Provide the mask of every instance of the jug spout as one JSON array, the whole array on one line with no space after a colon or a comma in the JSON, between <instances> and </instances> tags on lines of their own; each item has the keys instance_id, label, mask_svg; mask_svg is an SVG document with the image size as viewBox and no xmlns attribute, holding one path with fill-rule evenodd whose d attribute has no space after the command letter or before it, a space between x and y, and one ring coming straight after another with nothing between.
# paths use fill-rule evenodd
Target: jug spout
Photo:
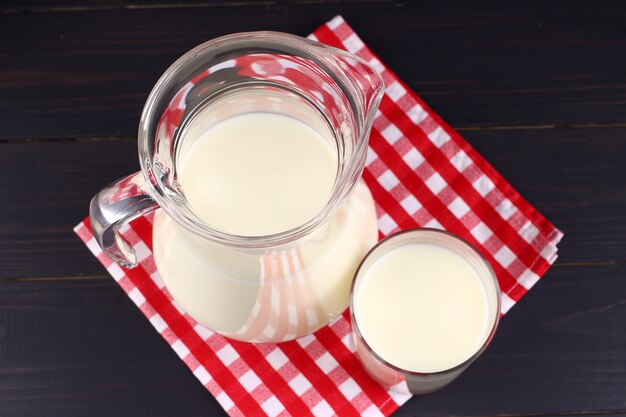
<instances>
[{"instance_id":1,"label":"jug spout","mask_svg":"<svg viewBox=\"0 0 626 417\"><path fill-rule=\"evenodd\" d=\"M360 139L366 141L372 124L384 92L384 82L380 73L371 65L360 57L335 48L327 48L331 50L327 56L337 76L341 79L342 83L346 89L347 96L350 101L360 129L359 135Z\"/></svg>"},{"instance_id":2,"label":"jug spout","mask_svg":"<svg viewBox=\"0 0 626 417\"><path fill-rule=\"evenodd\" d=\"M348 75L351 79L361 100L364 123L367 127L365 128L368 132L375 116L384 93L384 82L382 77L375 69L365 62L358 62L354 72Z\"/></svg>"}]
</instances>

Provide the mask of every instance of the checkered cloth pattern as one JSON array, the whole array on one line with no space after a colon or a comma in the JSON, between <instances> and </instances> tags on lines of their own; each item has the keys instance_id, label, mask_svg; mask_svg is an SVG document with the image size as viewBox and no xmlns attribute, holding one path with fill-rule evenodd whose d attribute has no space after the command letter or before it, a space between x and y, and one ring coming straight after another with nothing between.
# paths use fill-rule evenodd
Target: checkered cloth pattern
<instances>
[{"instance_id":1,"label":"checkered cloth pattern","mask_svg":"<svg viewBox=\"0 0 626 417\"><path fill-rule=\"evenodd\" d=\"M540 278L556 259L558 242L563 235L526 201L466 142L431 110L370 51L339 15L315 31L309 38L355 53L369 62L384 76L386 91L373 127L364 178L376 202L381 237L399 230L425 226L445 229L466 238L480 249L494 268L502 290L502 314L506 313ZM281 344L251 344L229 340L199 325L173 301L156 269L152 255L152 214L131 222L122 232L138 253L139 267L126 270L110 260L102 251L93 237L87 218L74 229L78 235L198 379L216 398L230 416L388 416L411 397L385 390L368 376L356 358L347 313L312 335Z\"/></svg>"}]
</instances>

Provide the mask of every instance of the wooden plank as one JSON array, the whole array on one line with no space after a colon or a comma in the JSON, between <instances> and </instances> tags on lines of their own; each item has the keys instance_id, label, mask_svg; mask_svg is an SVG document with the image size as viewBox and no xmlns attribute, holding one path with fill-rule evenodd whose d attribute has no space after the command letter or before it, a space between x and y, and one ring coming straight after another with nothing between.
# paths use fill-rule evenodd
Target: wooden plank
<instances>
[{"instance_id":1,"label":"wooden plank","mask_svg":"<svg viewBox=\"0 0 626 417\"><path fill-rule=\"evenodd\" d=\"M183 416L200 415L199 410L207 411L206 415L219 411L219 404L198 382L112 279L95 282L79 283L28 283L0 285L0 344L2 351L0 358L0 413L3 417L14 416L132 416Z\"/></svg>"},{"instance_id":2,"label":"wooden plank","mask_svg":"<svg viewBox=\"0 0 626 417\"><path fill-rule=\"evenodd\" d=\"M238 7L254 5L265 5L275 6L281 4L325 4L348 3L354 5L373 3L402 3L396 0L279 0L250 0L246 1L228 0L187 0L183 3L170 0L138 0L132 1L118 0L46 1L37 0L23 1L8 0L3 2L0 12L5 13L32 12L57 12L72 11L77 12L99 10L140 9L171 8L211 8Z\"/></svg>"},{"instance_id":3,"label":"wooden plank","mask_svg":"<svg viewBox=\"0 0 626 417\"><path fill-rule=\"evenodd\" d=\"M142 105L156 79L178 56L203 41L229 32L268 29L304 35L336 14L342 14L381 58L447 120L455 126L623 124L626 119L626 53L626 32L622 31L626 8L623 2L598 1L591 3L552 2L526 3L492 0L478 5L460 1L369 4L287 4L280 2L256 6L224 7L143 8L49 13L3 13L0 18L0 61L0 138L47 138L135 134Z\"/></svg>"},{"instance_id":4,"label":"wooden plank","mask_svg":"<svg viewBox=\"0 0 626 417\"><path fill-rule=\"evenodd\" d=\"M0 213L0 272L0 278L57 277L67 275L102 275L102 267L86 250L84 246L71 231L88 213L89 202L93 194L115 179L131 173L139 168L136 142L132 139L117 141L27 143L0 144L0 177L9 180L0 182L0 194L2 202Z\"/></svg>"},{"instance_id":5,"label":"wooden plank","mask_svg":"<svg viewBox=\"0 0 626 417\"><path fill-rule=\"evenodd\" d=\"M45 415L49 417L132 415L137 416L181 416L224 415L217 404L112 280L107 281L47 283L5 283L0 286L0 407L2 416ZM413 399L397 412L396 416L524 416L544 414L591 414L611 411L615 414L626 413L626 265L553 269L503 320L493 343L482 357L454 384L438 393Z\"/></svg>"},{"instance_id":6,"label":"wooden plank","mask_svg":"<svg viewBox=\"0 0 626 417\"><path fill-rule=\"evenodd\" d=\"M626 228L621 217L626 214L626 163L626 138L624 129L545 129L547 130L472 131L462 132L463 136L534 206L566 234L559 247L559 264L583 264L587 262L623 262L626 257L626 249L623 245Z\"/></svg>"},{"instance_id":7,"label":"wooden plank","mask_svg":"<svg viewBox=\"0 0 626 417\"><path fill-rule=\"evenodd\" d=\"M468 140L533 204L566 234L561 246L559 264L625 262L626 244L623 238L626 232L626 164L626 128L576 129L481 131L463 132ZM105 140L45 143L0 143L0 179L0 194L3 202L0 206L0 279L103 275L103 269L92 257L73 233L72 228L87 215L89 200L96 191L113 180L138 169L135 140L131 139L117 141Z\"/></svg>"}]
</instances>

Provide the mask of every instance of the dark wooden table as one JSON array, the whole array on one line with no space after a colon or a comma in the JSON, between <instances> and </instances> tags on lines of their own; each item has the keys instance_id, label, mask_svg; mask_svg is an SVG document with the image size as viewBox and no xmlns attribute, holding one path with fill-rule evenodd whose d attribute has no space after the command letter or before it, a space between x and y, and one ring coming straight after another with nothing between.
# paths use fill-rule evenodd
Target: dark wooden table
<instances>
[{"instance_id":1,"label":"dark wooden table","mask_svg":"<svg viewBox=\"0 0 626 417\"><path fill-rule=\"evenodd\" d=\"M4 1L0 7L0 416L141 416L160 417L223 415L223 411L71 231L87 213L89 198L109 181L138 169L135 134L142 106L154 82L175 58L205 40L230 32L269 29L304 35L336 14L342 14L374 51L496 167L526 198L566 233L557 263L542 280L503 320L497 337L484 356L452 386L437 394L411 399L396 416L483 416L626 415L626 2L552 2L490 1L481 2L311 1L217 2L188 0L183 4L157 0L132 2L92 0L83 2Z\"/></svg>"}]
</instances>

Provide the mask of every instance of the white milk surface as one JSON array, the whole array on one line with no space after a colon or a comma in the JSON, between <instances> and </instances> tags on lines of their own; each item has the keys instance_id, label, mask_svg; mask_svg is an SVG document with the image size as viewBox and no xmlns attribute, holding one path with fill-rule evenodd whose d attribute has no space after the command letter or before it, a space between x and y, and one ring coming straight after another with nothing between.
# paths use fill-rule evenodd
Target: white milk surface
<instances>
[{"instance_id":1,"label":"white milk surface","mask_svg":"<svg viewBox=\"0 0 626 417\"><path fill-rule=\"evenodd\" d=\"M337 170L337 153L320 134L306 124L293 118L277 114L256 112L235 116L220 122L204 132L187 131L186 135L199 135L199 139L182 156L178 171L178 178L188 202L198 216L213 227L231 234L251 236L267 235L286 231L301 225L310 220L322 209L332 190Z\"/></svg>"},{"instance_id":2,"label":"white milk surface","mask_svg":"<svg viewBox=\"0 0 626 417\"><path fill-rule=\"evenodd\" d=\"M374 262L362 278L355 300L355 319L364 339L377 354L389 363L409 371L430 373L449 369L462 363L478 351L488 336L489 326L489 308L487 294L480 278L470 264L459 255L449 249L430 244L416 243L393 248Z\"/></svg>"}]
</instances>

